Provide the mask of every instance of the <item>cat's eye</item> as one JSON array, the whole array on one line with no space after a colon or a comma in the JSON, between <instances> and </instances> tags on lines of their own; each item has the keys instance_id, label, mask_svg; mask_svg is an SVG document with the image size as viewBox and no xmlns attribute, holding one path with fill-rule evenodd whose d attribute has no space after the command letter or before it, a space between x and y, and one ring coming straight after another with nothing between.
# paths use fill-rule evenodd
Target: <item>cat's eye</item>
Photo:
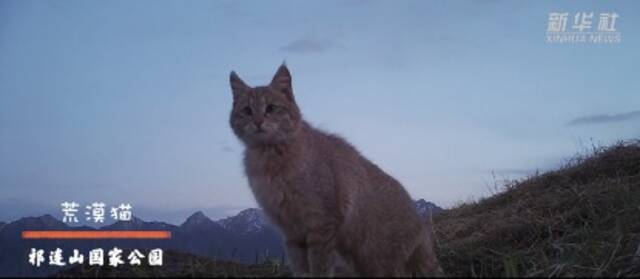
<instances>
[{"instance_id":1,"label":"cat's eye","mask_svg":"<svg viewBox=\"0 0 640 279\"><path fill-rule=\"evenodd\" d=\"M248 107L244 107L242 110L243 113L250 116L252 115L252 110L251 108L247 106Z\"/></svg>"},{"instance_id":2,"label":"cat's eye","mask_svg":"<svg viewBox=\"0 0 640 279\"><path fill-rule=\"evenodd\" d=\"M276 109L276 105L270 104L266 107L265 111L267 114L270 113L274 112Z\"/></svg>"}]
</instances>

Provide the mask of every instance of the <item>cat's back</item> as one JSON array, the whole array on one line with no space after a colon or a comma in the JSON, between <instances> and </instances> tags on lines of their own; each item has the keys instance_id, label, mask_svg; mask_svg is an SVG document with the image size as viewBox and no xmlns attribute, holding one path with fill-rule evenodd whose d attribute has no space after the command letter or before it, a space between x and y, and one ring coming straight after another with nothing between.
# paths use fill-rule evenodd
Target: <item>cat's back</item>
<instances>
[{"instance_id":1,"label":"cat's back","mask_svg":"<svg viewBox=\"0 0 640 279\"><path fill-rule=\"evenodd\" d=\"M364 224L376 224L381 220L398 223L396 227L411 227L411 230L386 230L378 233L392 237L407 237L422 229L423 225L415 209L413 201L400 182L379 167L360 153L357 149L341 136L320 131L314 129L315 149L320 155L319 159L329 165L336 184L339 205L347 220L352 219L350 229L372 229ZM386 228L382 223L374 229ZM349 233L358 234L362 231L353 231Z\"/></svg>"},{"instance_id":2,"label":"cat's back","mask_svg":"<svg viewBox=\"0 0 640 279\"><path fill-rule=\"evenodd\" d=\"M363 155L350 143L342 137L336 134L325 132L311 127L314 140L314 144L313 148L318 155L318 159L325 162L328 162L337 176L351 176L352 180L356 180L354 184L366 184L362 187L377 188L381 187L387 190L394 190L402 192L403 195L408 197L400 183Z\"/></svg>"},{"instance_id":3,"label":"cat's back","mask_svg":"<svg viewBox=\"0 0 640 279\"><path fill-rule=\"evenodd\" d=\"M309 125L308 127L311 141L309 147L314 150L316 159L324 162L328 164L333 168L348 168L352 171L366 172L366 169L368 160L362 156L358 150L355 147L342 137L336 134L327 132L314 128Z\"/></svg>"}]
</instances>

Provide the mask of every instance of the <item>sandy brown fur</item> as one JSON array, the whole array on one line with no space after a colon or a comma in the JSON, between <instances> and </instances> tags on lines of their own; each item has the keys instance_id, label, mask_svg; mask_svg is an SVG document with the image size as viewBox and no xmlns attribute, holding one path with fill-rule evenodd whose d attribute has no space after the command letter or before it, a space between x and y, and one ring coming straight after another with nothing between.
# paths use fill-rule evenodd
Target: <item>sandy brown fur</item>
<instances>
[{"instance_id":1,"label":"sandy brown fur","mask_svg":"<svg viewBox=\"0 0 640 279\"><path fill-rule=\"evenodd\" d=\"M442 272L434 252L432 234L426 223L419 218L412 200L400 183L364 157L352 146L340 137L317 130L304 121L294 98L290 72L283 64L278 70L270 85L258 87L248 87L233 71L230 78L234 101L230 122L233 131L246 146L244 161L246 174L256 199L272 222L280 228L286 240L287 255L294 273L298 275L330 276L334 275L355 276L439 276Z\"/></svg>"}]
</instances>

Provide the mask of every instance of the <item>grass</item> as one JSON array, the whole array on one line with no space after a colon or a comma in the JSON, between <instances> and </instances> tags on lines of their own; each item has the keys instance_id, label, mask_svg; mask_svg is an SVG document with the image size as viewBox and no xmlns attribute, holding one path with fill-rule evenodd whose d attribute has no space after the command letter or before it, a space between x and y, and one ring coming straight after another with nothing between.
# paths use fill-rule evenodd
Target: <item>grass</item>
<instances>
[{"instance_id":1,"label":"grass","mask_svg":"<svg viewBox=\"0 0 640 279\"><path fill-rule=\"evenodd\" d=\"M620 276L639 277L640 271L640 142L622 142L608 148L595 148L590 156L577 156L560 169L506 184L502 192L480 201L467 203L445 211L434 217L440 259L447 274L453 276L487 277L492 276L543 276L547 277L584 276Z\"/></svg>"},{"instance_id":2,"label":"grass","mask_svg":"<svg viewBox=\"0 0 640 279\"><path fill-rule=\"evenodd\" d=\"M227 261L214 260L189 254L172 251L165 251L164 260L162 267L154 266L149 266L145 264L138 266L123 265L118 267L78 265L58 273L53 277L62 278L93 277L153 277L151 278L166 277L289 277L291 274L287 267L283 266L277 261L266 261L260 264L248 265Z\"/></svg>"}]
</instances>

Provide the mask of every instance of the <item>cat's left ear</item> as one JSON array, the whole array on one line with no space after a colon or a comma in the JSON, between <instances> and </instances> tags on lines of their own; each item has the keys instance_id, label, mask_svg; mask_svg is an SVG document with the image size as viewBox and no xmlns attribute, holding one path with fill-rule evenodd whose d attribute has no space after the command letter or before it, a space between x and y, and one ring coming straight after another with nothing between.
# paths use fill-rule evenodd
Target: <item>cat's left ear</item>
<instances>
[{"instance_id":1,"label":"cat's left ear","mask_svg":"<svg viewBox=\"0 0 640 279\"><path fill-rule=\"evenodd\" d=\"M286 95L289 100L294 101L292 85L292 78L287 66L283 63L278 69L272 80L270 85L277 90L282 92Z\"/></svg>"},{"instance_id":2,"label":"cat's left ear","mask_svg":"<svg viewBox=\"0 0 640 279\"><path fill-rule=\"evenodd\" d=\"M229 79L230 79L230 83L232 90L234 100L238 98L238 96L247 92L251 89L234 71L231 71Z\"/></svg>"}]
</instances>

